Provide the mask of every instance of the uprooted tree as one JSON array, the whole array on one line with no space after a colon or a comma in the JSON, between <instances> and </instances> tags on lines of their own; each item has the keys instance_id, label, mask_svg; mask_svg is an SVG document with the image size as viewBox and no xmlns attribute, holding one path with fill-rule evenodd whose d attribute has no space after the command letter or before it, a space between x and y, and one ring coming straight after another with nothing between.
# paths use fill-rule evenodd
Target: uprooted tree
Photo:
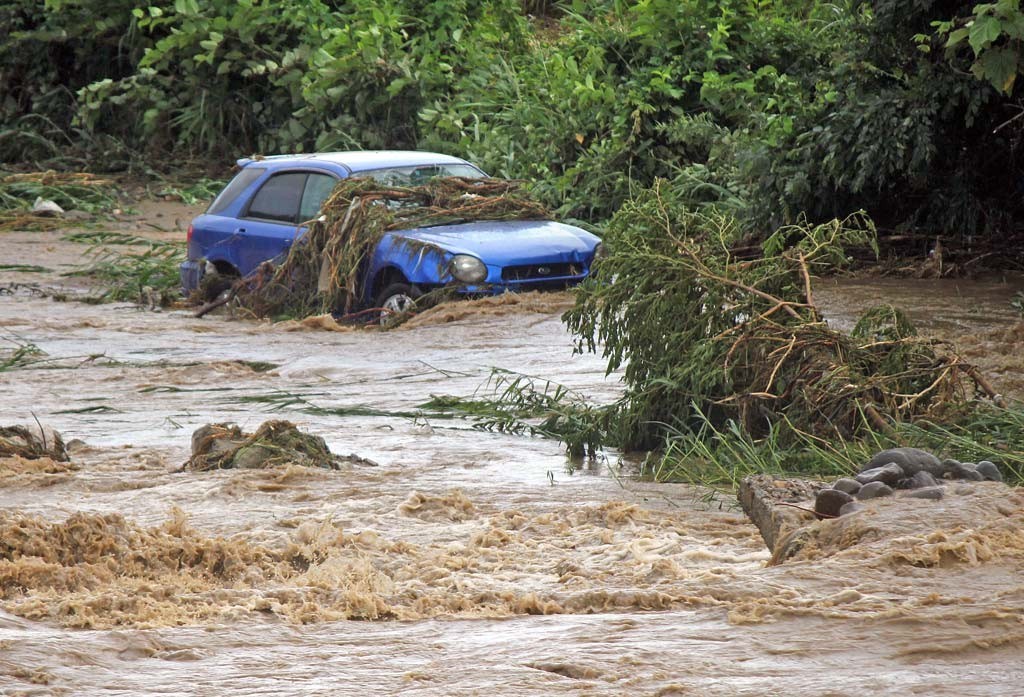
<instances>
[{"instance_id":1,"label":"uprooted tree","mask_svg":"<svg viewBox=\"0 0 1024 697\"><path fill-rule=\"evenodd\" d=\"M806 434L827 438L853 438L865 429L886 431L892 423L942 415L950 417L979 394L998 399L983 377L942 342L921 338L899 311L885 306L869 310L849 335L825 324L813 298L812 276L846 266L851 247L875 247L873 224L862 214L820 225L800 224L780 228L756 248L745 248L735 220L713 212L696 212L675 199L672 188L657 184L625 206L611 221L604 241L608 252L579 292L577 305L564 316L581 350L604 351L609 372L623 367L626 393L608 416L613 441L625 448L658 448L668 429L696 430L706 420L717 426L733 420L756 438L781 423Z\"/></svg>"}]
</instances>

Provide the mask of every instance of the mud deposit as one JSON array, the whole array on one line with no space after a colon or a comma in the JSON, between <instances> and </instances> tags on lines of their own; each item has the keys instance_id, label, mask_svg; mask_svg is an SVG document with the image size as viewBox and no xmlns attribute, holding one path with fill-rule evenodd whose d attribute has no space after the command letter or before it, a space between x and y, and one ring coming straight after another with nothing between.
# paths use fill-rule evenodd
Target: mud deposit
<instances>
[{"instance_id":1,"label":"mud deposit","mask_svg":"<svg viewBox=\"0 0 1024 697\"><path fill-rule=\"evenodd\" d=\"M0 297L0 334L9 341L32 342L46 362L0 373L0 424L32 422L33 415L64 433L72 463L11 458L0 462L0 695L406 694L411 695L1019 695L1024 681L1024 499L996 483L977 485L941 501L916 501L896 519L881 505L847 518L816 524L813 540L796 559L772 568L758 532L729 501L707 500L694 489L630 481L610 463L568 464L557 443L474 431L464 421L417 418L417 406L436 394L471 395L496 367L560 381L597 400L612 400L620 388L596 357L575 357L557 314L562 299L447 309L395 332L325 331L327 322L280 326L115 305L61 304L23 292ZM192 432L202 424L233 421L249 432L268 419L286 419L325 439L335 453L368 457L376 466L350 461L334 471L285 465L265 470L185 471ZM18 239L24 262L58 270L69 252L56 241ZM837 319L878 288L838 294Z\"/></svg>"}]
</instances>

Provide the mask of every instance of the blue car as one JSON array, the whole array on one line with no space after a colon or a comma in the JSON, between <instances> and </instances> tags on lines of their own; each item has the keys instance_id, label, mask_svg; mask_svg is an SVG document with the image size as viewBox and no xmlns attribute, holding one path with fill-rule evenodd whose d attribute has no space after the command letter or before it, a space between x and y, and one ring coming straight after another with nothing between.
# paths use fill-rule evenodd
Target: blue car
<instances>
[{"instance_id":1,"label":"blue car","mask_svg":"<svg viewBox=\"0 0 1024 697\"><path fill-rule=\"evenodd\" d=\"M427 152L361 151L238 159L240 171L211 204L189 227L187 260L181 265L182 286L186 293L198 288L204 274L214 272L230 279L249 275L264 261L284 258L293 242L306 231L302 224L317 218L322 204L339 180L349 177L370 177L386 185L417 185L437 176L486 177L480 169L459 158ZM364 273L362 307L382 307L391 314L408 311L422 293L452 284L462 294L494 294L510 291L569 287L585 279L601 243L598 237L578 227L548 221L478 221L389 232L381 239ZM430 252L424 255L422 245L403 244L400 237L428 243Z\"/></svg>"}]
</instances>

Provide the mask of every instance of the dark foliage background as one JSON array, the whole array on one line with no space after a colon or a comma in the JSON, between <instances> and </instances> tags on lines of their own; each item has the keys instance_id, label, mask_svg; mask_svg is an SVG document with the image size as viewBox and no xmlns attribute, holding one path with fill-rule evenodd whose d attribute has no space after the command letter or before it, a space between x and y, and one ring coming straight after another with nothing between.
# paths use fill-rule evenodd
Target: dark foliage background
<instances>
[{"instance_id":1,"label":"dark foliage background","mask_svg":"<svg viewBox=\"0 0 1024 697\"><path fill-rule=\"evenodd\" d=\"M1024 21L1017 2L736 0L566 0L555 2L500 0L433 2L426 0L153 0L9 0L0 4L0 158L7 164L105 169L162 168L191 159L222 163L250 153L358 148L433 148L469 157L496 175L535 181L535 192L564 216L601 222L638 190L666 177L694 207L727 209L760 236L804 213L818 221L865 209L883 231L904 229L966 243L1003 242L1016 234L1021 216L1020 154L1024 107L1016 80Z\"/></svg>"}]
</instances>

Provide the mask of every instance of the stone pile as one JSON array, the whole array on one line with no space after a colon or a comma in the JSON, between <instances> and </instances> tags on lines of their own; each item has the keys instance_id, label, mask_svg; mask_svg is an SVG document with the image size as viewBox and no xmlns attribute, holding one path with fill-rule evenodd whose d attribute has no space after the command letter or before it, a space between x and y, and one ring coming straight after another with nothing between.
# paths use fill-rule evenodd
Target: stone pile
<instances>
[{"instance_id":1,"label":"stone pile","mask_svg":"<svg viewBox=\"0 0 1024 697\"><path fill-rule=\"evenodd\" d=\"M971 481L1002 481L1002 476L997 466L988 460L975 463L963 462L953 459L940 460L929 452L915 448L896 448L878 452L853 478L840 478L831 487L820 489L815 498L814 511L819 518L834 518L863 509L865 500L889 496L938 500L944 497L943 482L950 480Z\"/></svg>"}]
</instances>

